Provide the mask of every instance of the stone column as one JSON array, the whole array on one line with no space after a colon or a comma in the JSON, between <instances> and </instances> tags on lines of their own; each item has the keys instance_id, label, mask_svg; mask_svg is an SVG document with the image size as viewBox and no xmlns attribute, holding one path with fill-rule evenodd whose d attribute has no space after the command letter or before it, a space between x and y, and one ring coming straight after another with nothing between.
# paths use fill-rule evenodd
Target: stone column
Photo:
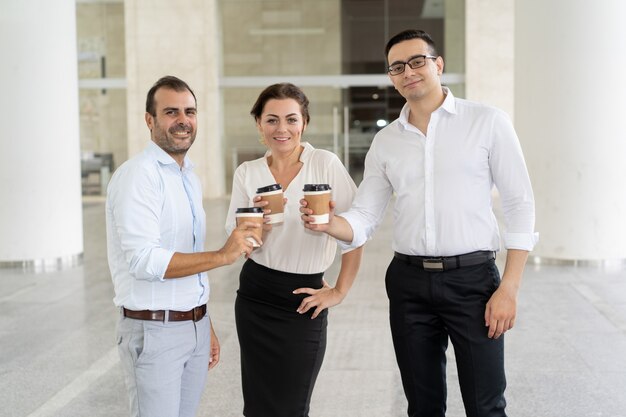
<instances>
[{"instance_id":1,"label":"stone column","mask_svg":"<svg viewBox=\"0 0 626 417\"><path fill-rule=\"evenodd\" d=\"M626 155L625 110L623 102L626 91L626 51L623 44L626 34L623 18L626 14L626 2L619 0L594 1L590 0L526 0L515 2L515 117L517 130L523 142L527 163L533 182L537 208L537 228L542 237L534 252L538 257L558 260L599 262L610 261L622 262L626 257L626 187L626 165L623 161Z\"/></svg>"},{"instance_id":2,"label":"stone column","mask_svg":"<svg viewBox=\"0 0 626 417\"><path fill-rule=\"evenodd\" d=\"M186 81L194 91L198 102L198 133L189 155L196 166L194 170L199 176L203 185L205 198L217 197L225 195L223 140L220 114L222 110L218 81L221 58L219 19L216 0L192 0L181 2L158 0L125 0L125 11L127 82L128 156L132 157L143 149L150 138L144 119L146 94L155 81L165 75L174 75Z\"/></svg>"},{"instance_id":3,"label":"stone column","mask_svg":"<svg viewBox=\"0 0 626 417\"><path fill-rule=\"evenodd\" d=\"M445 26L444 33L445 50L444 57L444 73L451 74L464 74L466 61L465 51L466 25L465 0L445 0L445 18L444 22ZM448 86L454 95L461 98L466 97L465 90L465 83L451 84Z\"/></svg>"},{"instance_id":4,"label":"stone column","mask_svg":"<svg viewBox=\"0 0 626 417\"><path fill-rule=\"evenodd\" d=\"M3 54L0 69L0 126L0 262L2 266L32 266L45 269L75 264L82 258L83 246L79 135L75 0L22 0L3 2L0 17L0 50Z\"/></svg>"}]
</instances>

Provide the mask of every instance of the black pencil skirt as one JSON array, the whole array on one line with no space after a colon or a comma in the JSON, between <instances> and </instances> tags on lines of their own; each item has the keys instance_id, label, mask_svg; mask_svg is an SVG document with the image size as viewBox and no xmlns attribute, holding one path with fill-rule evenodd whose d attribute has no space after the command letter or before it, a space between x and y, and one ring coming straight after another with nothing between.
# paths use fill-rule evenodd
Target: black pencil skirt
<instances>
[{"instance_id":1,"label":"black pencil skirt","mask_svg":"<svg viewBox=\"0 0 626 417\"><path fill-rule=\"evenodd\" d=\"M305 295L296 295L291 292L300 287L321 288L323 273L307 275L282 272L262 266L249 259L245 262L240 275L240 284L235 304L235 316L241 354L242 386L244 401L244 416L249 417L308 417L312 391L323 360L326 346L327 310L323 311L316 319L311 320L312 310L300 315L296 310Z\"/></svg>"}]
</instances>

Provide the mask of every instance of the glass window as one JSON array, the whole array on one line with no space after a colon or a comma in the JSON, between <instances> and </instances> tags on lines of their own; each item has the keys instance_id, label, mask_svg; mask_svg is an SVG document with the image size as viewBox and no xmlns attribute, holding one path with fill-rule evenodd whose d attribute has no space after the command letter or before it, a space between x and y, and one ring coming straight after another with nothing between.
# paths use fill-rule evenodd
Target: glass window
<instances>
[{"instance_id":1,"label":"glass window","mask_svg":"<svg viewBox=\"0 0 626 417\"><path fill-rule=\"evenodd\" d=\"M103 186L108 180L107 175L118 165L127 159L126 90L123 86L125 75L124 3L120 2L78 2L76 8L78 68L79 83L80 137L83 194L104 194ZM120 80L116 83L109 83L108 80Z\"/></svg>"},{"instance_id":2,"label":"glass window","mask_svg":"<svg viewBox=\"0 0 626 417\"><path fill-rule=\"evenodd\" d=\"M456 18L453 25L446 26L446 15L463 16L464 0L421 0L417 1L393 0L320 0L313 2L295 2L288 0L220 0L223 41L223 87L228 189L232 173L239 162L263 155L264 147L258 141L258 135L249 111L257 96L264 87L274 82L289 81L303 88L311 102L311 122L305 138L315 146L335 151L348 167L356 182L362 177L364 156L376 132L397 117L405 101L393 88L386 75L385 43L394 34L408 28L420 28L431 34L441 55L445 56L447 37L454 42L452 50L461 52L451 67L446 66L446 72L454 71L456 75L462 74L464 28ZM462 75L450 78L462 81L450 86L456 95L463 97Z\"/></svg>"}]
</instances>

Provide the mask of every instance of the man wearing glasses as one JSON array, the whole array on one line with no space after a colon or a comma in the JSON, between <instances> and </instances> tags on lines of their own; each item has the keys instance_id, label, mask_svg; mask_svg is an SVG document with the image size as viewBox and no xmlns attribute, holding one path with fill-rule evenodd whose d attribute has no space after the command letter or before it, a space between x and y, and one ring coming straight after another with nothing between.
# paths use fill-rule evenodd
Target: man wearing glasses
<instances>
[{"instance_id":1,"label":"man wearing glasses","mask_svg":"<svg viewBox=\"0 0 626 417\"><path fill-rule=\"evenodd\" d=\"M461 390L467 417L505 416L504 333L513 327L516 316L517 295L528 254L538 239L534 229L534 197L519 141L508 117L498 109L456 98L440 81L444 63L429 35L421 30L407 30L392 37L385 48L389 77L398 91L407 101L399 117L376 135L366 157L364 177L350 211L331 218L329 225L313 225L306 206L301 209L306 228L325 232L344 242L345 247L360 247L371 237L383 218L390 198L395 194L393 247L395 254L386 272L386 288L390 303L390 322L395 352L411 417L444 417L446 409L446 351L449 338L454 347ZM495 184L501 197L505 227L503 239L507 254L502 280L495 264L495 252L499 250L500 237L492 206L491 190Z\"/></svg>"}]
</instances>

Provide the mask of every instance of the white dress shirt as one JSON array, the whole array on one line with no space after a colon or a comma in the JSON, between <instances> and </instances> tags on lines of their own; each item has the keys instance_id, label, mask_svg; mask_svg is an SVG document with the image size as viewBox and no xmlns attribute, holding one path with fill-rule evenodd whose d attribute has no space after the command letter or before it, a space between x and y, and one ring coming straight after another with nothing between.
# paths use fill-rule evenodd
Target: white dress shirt
<instances>
[{"instance_id":1,"label":"white dress shirt","mask_svg":"<svg viewBox=\"0 0 626 417\"><path fill-rule=\"evenodd\" d=\"M169 263L175 252L188 253L202 251L205 237L205 214L202 204L202 191L198 177L190 170L194 167L186 156L182 170L173 158L151 141L143 152L121 165L112 177L107 190L106 213L108 259L115 290L114 304L133 310L170 310L187 311L208 301L209 285L206 273L173 279L163 279Z\"/></svg>"},{"instance_id":2,"label":"white dress shirt","mask_svg":"<svg viewBox=\"0 0 626 417\"><path fill-rule=\"evenodd\" d=\"M538 238L534 230L535 213L533 193L520 145L510 119L502 110L457 98L444 86L446 97L440 108L433 112L425 135L408 122L410 109L407 103L403 108L399 118L377 133L366 156L364 178L360 185L352 207L348 212L339 214L350 223L354 233L353 242L341 246L354 247L362 245L371 237L381 221L391 197L395 192L393 250L408 255L435 256L453 256L480 250L499 251L500 241L497 221L492 209L492 187L495 185L501 197L505 228L503 239L506 249L532 250Z\"/></svg>"},{"instance_id":3,"label":"white dress shirt","mask_svg":"<svg viewBox=\"0 0 626 417\"><path fill-rule=\"evenodd\" d=\"M303 185L310 183L329 183L332 189L332 198L336 203L336 210L344 211L349 208L356 191L356 186L343 165L336 155L326 150L314 149L310 144L302 142L304 149L300 157L303 166L297 175L283 192L288 201L284 209L284 222L272 225L272 231L264 233L262 246L253 250L250 258L257 263L272 269L293 273L308 274L323 272L331 265L336 254L337 245L335 239L325 234L305 229L301 217L299 201L303 198ZM226 223L226 229L229 235L236 226L235 209L242 207L251 207L258 188L276 183L267 163L268 152L265 157L243 163L236 169L233 180L232 195Z\"/></svg>"}]
</instances>

